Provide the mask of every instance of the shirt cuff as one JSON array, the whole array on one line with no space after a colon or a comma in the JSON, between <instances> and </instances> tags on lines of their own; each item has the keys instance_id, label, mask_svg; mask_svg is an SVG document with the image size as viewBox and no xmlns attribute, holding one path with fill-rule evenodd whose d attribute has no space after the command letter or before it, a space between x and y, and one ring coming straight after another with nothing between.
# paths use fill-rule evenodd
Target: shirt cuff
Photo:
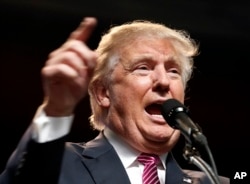
<instances>
[{"instance_id":1,"label":"shirt cuff","mask_svg":"<svg viewBox=\"0 0 250 184\"><path fill-rule=\"evenodd\" d=\"M33 119L33 127L34 127L32 136L35 141L39 143L43 143L55 140L66 135L70 132L71 126L72 125L74 116L73 115L69 116L61 117L48 117L41 106L37 111L37 112L34 118Z\"/></svg>"}]
</instances>

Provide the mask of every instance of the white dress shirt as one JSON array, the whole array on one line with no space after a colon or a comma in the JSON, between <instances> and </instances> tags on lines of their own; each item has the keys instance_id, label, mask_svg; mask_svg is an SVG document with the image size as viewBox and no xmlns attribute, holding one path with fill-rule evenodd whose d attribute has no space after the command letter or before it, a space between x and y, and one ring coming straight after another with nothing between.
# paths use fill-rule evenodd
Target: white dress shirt
<instances>
[{"instance_id":1,"label":"white dress shirt","mask_svg":"<svg viewBox=\"0 0 250 184\"><path fill-rule=\"evenodd\" d=\"M43 108L44 107L40 106L37 111L33 119L33 125L34 129L33 135L33 139L38 142L41 143L48 142L57 139L66 135L70 132L71 126L72 125L74 116L60 117L50 117L46 116L45 111L44 113Z\"/></svg>"},{"instance_id":2,"label":"white dress shirt","mask_svg":"<svg viewBox=\"0 0 250 184\"><path fill-rule=\"evenodd\" d=\"M142 177L144 166L144 165L137 161L137 158L140 154L141 153L132 148L124 141L117 135L108 128L104 128L104 134L112 145L116 151L123 165L126 170L128 175L131 182L131 184L142 184ZM160 179L160 183L163 184L165 183L165 175L166 167L165 162L167 155L168 154L165 154L160 156L161 162L163 164L161 164L157 167L159 179Z\"/></svg>"}]
</instances>

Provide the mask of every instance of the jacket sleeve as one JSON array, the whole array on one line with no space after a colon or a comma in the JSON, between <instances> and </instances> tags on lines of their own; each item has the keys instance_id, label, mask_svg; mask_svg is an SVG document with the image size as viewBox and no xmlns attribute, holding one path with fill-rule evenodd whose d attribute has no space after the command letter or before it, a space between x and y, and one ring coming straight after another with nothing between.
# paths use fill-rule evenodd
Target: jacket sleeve
<instances>
[{"instance_id":1,"label":"jacket sleeve","mask_svg":"<svg viewBox=\"0 0 250 184\"><path fill-rule=\"evenodd\" d=\"M60 168L64 151L64 147L66 138L66 136L56 140L45 143L38 143L32 140L32 136L33 126L31 125L27 130L21 139L16 149L12 154L7 163L5 170L1 173L0 178L0 184L10 184L15 183L19 184L30 183L37 183L35 184L44 183L57 183L60 171Z\"/></svg>"}]
</instances>

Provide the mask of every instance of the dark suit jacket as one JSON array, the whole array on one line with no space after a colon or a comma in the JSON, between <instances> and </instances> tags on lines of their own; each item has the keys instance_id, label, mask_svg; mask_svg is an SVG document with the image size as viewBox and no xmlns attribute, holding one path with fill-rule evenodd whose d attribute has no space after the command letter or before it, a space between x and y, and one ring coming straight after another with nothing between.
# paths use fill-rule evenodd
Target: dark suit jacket
<instances>
[{"instance_id":1,"label":"dark suit jacket","mask_svg":"<svg viewBox=\"0 0 250 184\"><path fill-rule=\"evenodd\" d=\"M101 133L92 141L85 143L65 143L66 137L47 143L39 144L32 141L30 131L32 127L31 126L21 140L17 148L8 161L5 171L0 176L0 184L20 183L23 184L32 183L37 184L41 183L46 184L50 183L71 184L129 184L130 182L127 174L117 154L112 146ZM180 184L189 183L196 184L200 183L205 184L210 184L209 180L203 172L187 170L182 170L170 153L166 161L166 184ZM223 184L229 183L229 178L220 177Z\"/></svg>"}]
</instances>

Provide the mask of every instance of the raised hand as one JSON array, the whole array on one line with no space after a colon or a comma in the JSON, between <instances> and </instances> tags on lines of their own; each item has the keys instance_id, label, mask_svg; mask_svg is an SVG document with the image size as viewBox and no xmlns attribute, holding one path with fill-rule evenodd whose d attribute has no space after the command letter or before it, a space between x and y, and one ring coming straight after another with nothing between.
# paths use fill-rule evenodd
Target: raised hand
<instances>
[{"instance_id":1,"label":"raised hand","mask_svg":"<svg viewBox=\"0 0 250 184\"><path fill-rule=\"evenodd\" d=\"M96 53L88 48L86 42L90 36L97 23L96 18L88 17L83 19L83 20L77 29L71 33L69 37L65 43L61 47L50 53L49 57L46 63L41 72L43 81L45 96L44 101L44 110L48 116L66 116L71 115L75 108L77 104L87 93L89 81L91 77L96 64Z\"/></svg>"}]
</instances>

